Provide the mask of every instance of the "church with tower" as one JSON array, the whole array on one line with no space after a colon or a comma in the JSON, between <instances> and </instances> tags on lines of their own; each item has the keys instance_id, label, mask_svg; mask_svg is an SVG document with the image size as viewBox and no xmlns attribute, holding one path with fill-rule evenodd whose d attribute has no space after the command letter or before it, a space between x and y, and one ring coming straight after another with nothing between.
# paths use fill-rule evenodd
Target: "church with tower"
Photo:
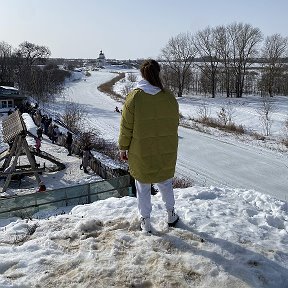
<instances>
[{"instance_id":1,"label":"church with tower","mask_svg":"<svg viewBox=\"0 0 288 288\"><path fill-rule=\"evenodd\" d=\"M104 67L106 64L106 59L104 54L102 50L101 50L99 54L99 56L96 60L96 66L99 67Z\"/></svg>"}]
</instances>

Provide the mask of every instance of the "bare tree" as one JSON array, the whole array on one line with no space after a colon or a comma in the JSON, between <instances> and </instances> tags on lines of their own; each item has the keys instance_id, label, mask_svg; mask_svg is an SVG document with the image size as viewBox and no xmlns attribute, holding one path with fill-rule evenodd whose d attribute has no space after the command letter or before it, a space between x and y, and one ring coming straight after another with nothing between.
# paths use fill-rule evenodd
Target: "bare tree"
<instances>
[{"instance_id":1,"label":"bare tree","mask_svg":"<svg viewBox=\"0 0 288 288\"><path fill-rule=\"evenodd\" d=\"M18 80L19 88L26 93L30 94L31 92L29 88L30 84L33 80L32 71L36 64L43 64L51 54L49 48L31 43L26 41L19 45L19 47L16 51L18 68Z\"/></svg>"},{"instance_id":2,"label":"bare tree","mask_svg":"<svg viewBox=\"0 0 288 288\"><path fill-rule=\"evenodd\" d=\"M252 63L251 58L258 56L258 45L262 39L262 35L261 31L257 28L253 28L250 24L237 23L233 23L227 27L231 43L232 53L232 65L234 76L234 82L236 93L236 97L242 97L244 84L245 75L247 69Z\"/></svg>"},{"instance_id":3,"label":"bare tree","mask_svg":"<svg viewBox=\"0 0 288 288\"><path fill-rule=\"evenodd\" d=\"M7 43L3 41L1 42L0 43L0 82L4 83L8 83L6 84L13 82L13 75L12 54L12 46Z\"/></svg>"},{"instance_id":4,"label":"bare tree","mask_svg":"<svg viewBox=\"0 0 288 288\"><path fill-rule=\"evenodd\" d=\"M219 51L217 48L217 41L215 29L208 27L203 30L197 32L194 38L194 44L197 51L203 61L201 64L197 65L205 75L210 81L210 90L213 98L215 97L216 91L216 83L217 69L219 62Z\"/></svg>"},{"instance_id":5,"label":"bare tree","mask_svg":"<svg viewBox=\"0 0 288 288\"><path fill-rule=\"evenodd\" d=\"M137 75L134 73L131 72L127 73L127 80L134 83L135 82L137 81Z\"/></svg>"},{"instance_id":6,"label":"bare tree","mask_svg":"<svg viewBox=\"0 0 288 288\"><path fill-rule=\"evenodd\" d=\"M209 68L208 70L205 66L198 72L199 76L198 80L199 78L200 93L204 93L205 96L211 94L212 89L211 88L211 78L208 76L210 75Z\"/></svg>"},{"instance_id":7,"label":"bare tree","mask_svg":"<svg viewBox=\"0 0 288 288\"><path fill-rule=\"evenodd\" d=\"M80 104L72 102L70 102L66 105L62 120L66 127L71 131L76 133L82 129L83 129L84 121L86 115L86 111L85 110Z\"/></svg>"},{"instance_id":8,"label":"bare tree","mask_svg":"<svg viewBox=\"0 0 288 288\"><path fill-rule=\"evenodd\" d=\"M132 91L134 87L133 83L125 83L123 87L121 89L121 94L124 98L126 97L128 93Z\"/></svg>"},{"instance_id":9,"label":"bare tree","mask_svg":"<svg viewBox=\"0 0 288 288\"><path fill-rule=\"evenodd\" d=\"M231 67L232 53L230 37L228 31L227 27L223 26L219 26L214 29L215 37L216 49L218 49L218 53L217 54L220 59L221 65L221 69L222 81L224 82L224 86L226 91L227 98L231 96Z\"/></svg>"},{"instance_id":10,"label":"bare tree","mask_svg":"<svg viewBox=\"0 0 288 288\"><path fill-rule=\"evenodd\" d=\"M211 111L209 107L209 103L206 101L202 101L199 107L197 112L199 116L200 121L208 121L206 120L210 117Z\"/></svg>"},{"instance_id":11,"label":"bare tree","mask_svg":"<svg viewBox=\"0 0 288 288\"><path fill-rule=\"evenodd\" d=\"M184 88L188 86L187 78L191 77L191 69L192 65L196 52L195 46L193 44L193 36L189 33L184 34L178 34L177 36L173 37L169 40L167 44L161 51L161 58L164 62L164 65L167 65L166 70L169 74L171 72L174 78L170 79L170 84L177 88L177 96L180 97L183 95Z\"/></svg>"},{"instance_id":12,"label":"bare tree","mask_svg":"<svg viewBox=\"0 0 288 288\"><path fill-rule=\"evenodd\" d=\"M36 64L36 61L41 61L45 60L50 57L51 53L48 47L34 44L27 41L25 41L19 45L19 49L17 51L18 56L22 58L23 59L26 66L30 67L34 64Z\"/></svg>"},{"instance_id":13,"label":"bare tree","mask_svg":"<svg viewBox=\"0 0 288 288\"><path fill-rule=\"evenodd\" d=\"M265 136L269 136L271 132L272 121L271 116L271 115L275 108L271 99L267 97L260 98L262 102L260 107L257 111L262 125Z\"/></svg>"},{"instance_id":14,"label":"bare tree","mask_svg":"<svg viewBox=\"0 0 288 288\"><path fill-rule=\"evenodd\" d=\"M262 77L261 85L268 93L271 98L275 92L276 79L282 76L284 71L283 68L284 64L281 58L288 57L287 49L288 39L287 37L283 37L279 34L273 34L273 35L266 37L264 45L262 48L262 57L266 60L263 64L264 70Z\"/></svg>"},{"instance_id":15,"label":"bare tree","mask_svg":"<svg viewBox=\"0 0 288 288\"><path fill-rule=\"evenodd\" d=\"M47 65L41 68L36 66L31 70L30 81L25 85L26 89L26 93L28 93L39 103L46 103L52 100L54 100L55 94L60 94L65 89L63 84L66 78L70 76L70 72L58 69L58 65Z\"/></svg>"},{"instance_id":16,"label":"bare tree","mask_svg":"<svg viewBox=\"0 0 288 288\"><path fill-rule=\"evenodd\" d=\"M79 131L78 136L79 143L80 145L80 149L82 149L86 146L93 148L94 145L98 144L99 147L99 142L101 142L101 139L99 130L95 128L90 127L88 130L83 130Z\"/></svg>"}]
</instances>

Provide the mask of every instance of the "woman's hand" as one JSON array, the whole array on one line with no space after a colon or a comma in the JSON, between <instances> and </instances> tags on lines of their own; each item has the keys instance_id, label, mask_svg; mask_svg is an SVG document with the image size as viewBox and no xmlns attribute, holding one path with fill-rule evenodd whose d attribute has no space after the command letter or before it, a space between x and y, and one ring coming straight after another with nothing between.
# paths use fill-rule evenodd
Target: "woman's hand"
<instances>
[{"instance_id":1,"label":"woman's hand","mask_svg":"<svg viewBox=\"0 0 288 288\"><path fill-rule=\"evenodd\" d=\"M127 161L128 159L128 151L124 150L121 150L120 153L120 159L123 161Z\"/></svg>"}]
</instances>

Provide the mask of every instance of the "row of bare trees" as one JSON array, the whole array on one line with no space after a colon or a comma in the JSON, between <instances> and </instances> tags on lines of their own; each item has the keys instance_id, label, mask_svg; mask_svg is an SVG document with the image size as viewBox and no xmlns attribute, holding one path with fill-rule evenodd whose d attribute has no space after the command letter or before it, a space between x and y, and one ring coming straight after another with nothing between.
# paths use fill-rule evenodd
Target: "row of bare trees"
<instances>
[{"instance_id":1,"label":"row of bare trees","mask_svg":"<svg viewBox=\"0 0 288 288\"><path fill-rule=\"evenodd\" d=\"M45 102L49 101L50 97L56 93L60 93L63 88L63 83L65 79L69 74L67 71L59 70L57 65L47 65L48 58L50 57L51 53L48 47L31 43L26 41L20 44L18 48L15 49L3 40L0 44L0 84L5 85L12 86L16 85L22 92L35 98L39 102Z\"/></svg>"},{"instance_id":2,"label":"row of bare trees","mask_svg":"<svg viewBox=\"0 0 288 288\"><path fill-rule=\"evenodd\" d=\"M226 93L227 97L241 97L247 88L246 81L254 81L253 85L257 87L257 92L266 94L270 96L281 93L287 95L288 91L286 83L288 76L288 68L285 62L288 56L287 46L288 42L287 37L276 34L264 38L260 30L248 24L238 23L233 23L226 26L218 26L214 28L208 27L194 34L190 33L183 33L171 38L161 52L160 58L163 62L163 79L168 87L175 92L178 96L182 96L185 91L196 90L211 94L214 98L217 92Z\"/></svg>"}]
</instances>

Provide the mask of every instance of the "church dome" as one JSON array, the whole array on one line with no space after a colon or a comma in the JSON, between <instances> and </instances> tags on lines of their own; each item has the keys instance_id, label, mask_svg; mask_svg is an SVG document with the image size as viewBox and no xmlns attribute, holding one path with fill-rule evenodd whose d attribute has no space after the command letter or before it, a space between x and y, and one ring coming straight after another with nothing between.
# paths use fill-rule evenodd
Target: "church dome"
<instances>
[{"instance_id":1,"label":"church dome","mask_svg":"<svg viewBox=\"0 0 288 288\"><path fill-rule=\"evenodd\" d=\"M102 53L102 49L99 54L98 60L99 59L105 59L105 56L103 52Z\"/></svg>"}]
</instances>

